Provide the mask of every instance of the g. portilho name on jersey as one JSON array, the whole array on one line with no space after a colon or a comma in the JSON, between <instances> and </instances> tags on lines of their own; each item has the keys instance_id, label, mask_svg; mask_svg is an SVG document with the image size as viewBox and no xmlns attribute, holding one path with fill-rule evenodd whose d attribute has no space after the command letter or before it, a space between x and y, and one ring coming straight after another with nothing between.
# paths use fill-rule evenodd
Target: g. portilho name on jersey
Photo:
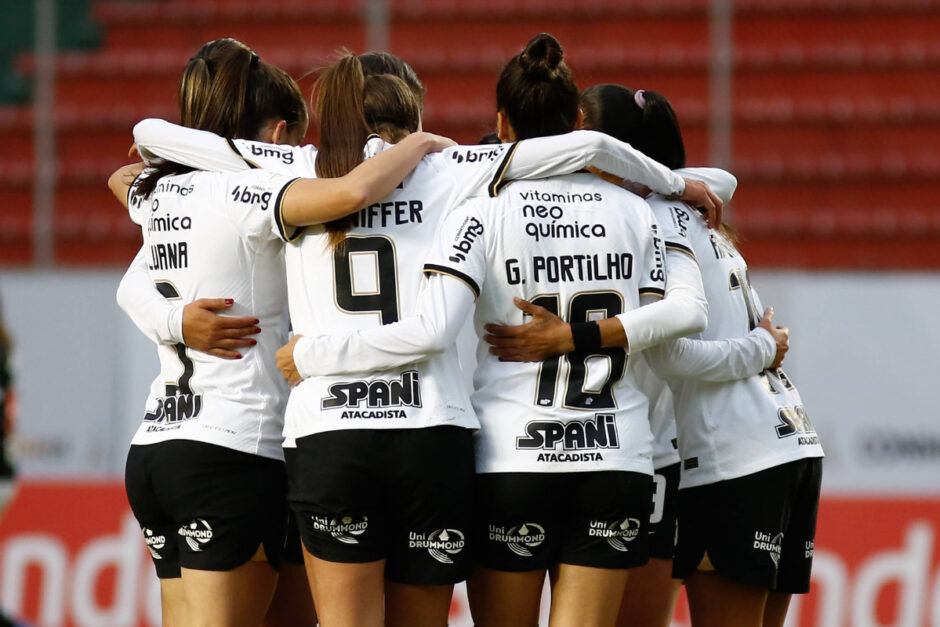
<instances>
[{"instance_id":1,"label":"g. portilho name on jersey","mask_svg":"<svg viewBox=\"0 0 940 627\"><path fill-rule=\"evenodd\" d=\"M525 426L525 435L516 438L516 449L538 451L537 462L568 462L599 461L604 459L598 449L620 449L615 416L611 414L596 414L592 419L563 421L555 420L530 421Z\"/></svg>"},{"instance_id":2,"label":"g. portilho name on jersey","mask_svg":"<svg viewBox=\"0 0 940 627\"><path fill-rule=\"evenodd\" d=\"M328 389L330 396L321 399L321 409L325 410L330 409L347 408L342 414L342 419L386 419L407 418L405 407L421 407L420 375L415 369L401 373L400 377L396 379L359 380L332 384Z\"/></svg>"}]
</instances>

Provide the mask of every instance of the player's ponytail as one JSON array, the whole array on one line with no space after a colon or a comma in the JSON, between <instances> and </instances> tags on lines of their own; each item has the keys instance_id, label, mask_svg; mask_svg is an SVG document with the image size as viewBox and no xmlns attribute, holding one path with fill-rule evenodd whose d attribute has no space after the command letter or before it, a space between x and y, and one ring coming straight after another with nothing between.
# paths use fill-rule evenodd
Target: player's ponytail
<instances>
[{"instance_id":1,"label":"player's ponytail","mask_svg":"<svg viewBox=\"0 0 940 627\"><path fill-rule=\"evenodd\" d=\"M567 133L575 129L578 113L578 93L573 74L565 61L562 47L554 37L544 32L530 40L523 52L513 57L502 69L496 87L497 108L506 115L517 139L521 139Z\"/></svg>"},{"instance_id":2,"label":"player's ponytail","mask_svg":"<svg viewBox=\"0 0 940 627\"><path fill-rule=\"evenodd\" d=\"M342 177L363 161L363 149L370 133L366 118L363 102L365 79L360 60L346 50L340 58L322 72L315 85L317 117L320 125L319 144L315 165L317 176L321 178ZM351 218L347 216L327 223L323 226L329 234L330 246L336 248L345 240L345 232L351 227Z\"/></svg>"},{"instance_id":3,"label":"player's ponytail","mask_svg":"<svg viewBox=\"0 0 940 627\"><path fill-rule=\"evenodd\" d=\"M225 137L239 137L244 126L245 108L250 70L253 64L257 65L259 58L252 50L237 40L227 38L209 42L202 47L186 66L181 77L179 92L179 103L182 126L212 131ZM227 106L216 106L224 101Z\"/></svg>"},{"instance_id":4,"label":"player's ponytail","mask_svg":"<svg viewBox=\"0 0 940 627\"><path fill-rule=\"evenodd\" d=\"M280 68L263 62L249 47L234 39L226 38L206 43L188 62L181 75L178 98L181 122L183 126L212 132L226 138L258 139L262 130L273 121L285 120L291 130L305 130L308 119L306 105L297 84ZM136 194L146 197L151 194L161 177L192 171L189 167L170 162L163 162L156 166L138 184Z\"/></svg>"},{"instance_id":5,"label":"player's ponytail","mask_svg":"<svg viewBox=\"0 0 940 627\"><path fill-rule=\"evenodd\" d=\"M676 114L665 96L650 90L634 90L615 84L600 84L587 89L580 95L580 103L583 114L583 127L603 132L630 144L639 151L669 168L674 169L685 167L686 157L684 143Z\"/></svg>"},{"instance_id":6,"label":"player's ponytail","mask_svg":"<svg viewBox=\"0 0 940 627\"><path fill-rule=\"evenodd\" d=\"M600 84L584 90L580 97L580 104L583 115L583 128L603 132L629 144L644 154L672 170L686 167L686 156L683 138L676 114L668 100L660 93L648 90L633 90L617 84ZM719 230L735 245L739 238L737 231L723 222Z\"/></svg>"},{"instance_id":7,"label":"player's ponytail","mask_svg":"<svg viewBox=\"0 0 940 627\"><path fill-rule=\"evenodd\" d=\"M316 86L316 106L320 129L320 143L315 166L318 177L338 177L346 174L363 161L363 149L370 134L378 133L391 144L399 141L409 133L417 131L420 126L424 88L411 68L399 58L387 53L370 53L357 57L345 51L339 59L321 73ZM333 248L341 245L352 223L352 217L348 216L324 224Z\"/></svg>"}]
</instances>

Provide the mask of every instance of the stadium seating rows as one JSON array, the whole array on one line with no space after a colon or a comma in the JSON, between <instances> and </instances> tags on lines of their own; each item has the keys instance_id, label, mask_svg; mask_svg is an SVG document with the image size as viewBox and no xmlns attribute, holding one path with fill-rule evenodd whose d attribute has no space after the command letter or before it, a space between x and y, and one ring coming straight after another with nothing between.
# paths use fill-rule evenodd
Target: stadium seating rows
<instances>
[{"instance_id":1,"label":"stadium seating rows","mask_svg":"<svg viewBox=\"0 0 940 627\"><path fill-rule=\"evenodd\" d=\"M734 28L733 168L741 184L730 213L744 236L744 251L756 265L823 267L871 267L872 251L892 251L879 266L940 268L940 159L936 148L940 143L940 0L737 0ZM263 57L299 76L323 63L342 44L358 51L366 48L361 3L339 0L250 2L243 0L164 0L160 2L97 2L92 8L104 41L99 51L62 53L57 60L57 147L59 152L56 220L57 260L64 264L125 262L139 243L139 234L104 188L107 175L124 161L133 122L148 115L175 119L175 87L180 68L203 41L233 35L253 45ZM709 85L708 0L588 0L547 3L537 0L391 0L391 49L413 64L428 86L425 127L471 143L493 127L493 81L500 65L534 33L546 29L560 37L581 84L615 82L664 92L673 101L685 129L691 164L708 162ZM22 263L31 260L32 115L27 107L0 107L0 129L7 147L0 161L0 263ZM27 76L33 71L33 58L23 54L16 67Z\"/></svg>"}]
</instances>

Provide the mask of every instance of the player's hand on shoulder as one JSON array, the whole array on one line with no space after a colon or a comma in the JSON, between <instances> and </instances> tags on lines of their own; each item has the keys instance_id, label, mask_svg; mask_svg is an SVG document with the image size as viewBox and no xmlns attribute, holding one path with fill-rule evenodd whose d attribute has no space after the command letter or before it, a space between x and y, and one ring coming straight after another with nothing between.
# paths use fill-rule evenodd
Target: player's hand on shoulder
<instances>
[{"instance_id":1,"label":"player's hand on shoulder","mask_svg":"<svg viewBox=\"0 0 940 627\"><path fill-rule=\"evenodd\" d=\"M717 228L721 223L723 203L717 195L715 195L706 183L694 179L684 178L685 182L685 189L680 199L695 207L703 209L707 217L707 221L710 228Z\"/></svg>"},{"instance_id":2,"label":"player's hand on shoulder","mask_svg":"<svg viewBox=\"0 0 940 627\"><path fill-rule=\"evenodd\" d=\"M276 351L276 360L277 366L285 380L292 386L299 384L304 379L297 370L293 355L295 345L302 335L294 335L289 342Z\"/></svg>"},{"instance_id":3,"label":"player's hand on shoulder","mask_svg":"<svg viewBox=\"0 0 940 627\"><path fill-rule=\"evenodd\" d=\"M574 345L570 325L544 307L538 306L519 298L514 298L514 304L532 319L522 325L510 326L487 324L483 326L487 333L483 339L490 344L489 352L504 361L539 361L574 350Z\"/></svg>"},{"instance_id":4,"label":"player's hand on shoulder","mask_svg":"<svg viewBox=\"0 0 940 627\"><path fill-rule=\"evenodd\" d=\"M426 148L426 153L430 153L439 152L447 148L458 145L455 141L449 138L424 131L411 134L409 137L416 137L415 141L423 141Z\"/></svg>"},{"instance_id":5,"label":"player's hand on shoulder","mask_svg":"<svg viewBox=\"0 0 940 627\"><path fill-rule=\"evenodd\" d=\"M767 307L764 311L763 316L759 322L758 327L762 328L769 332L774 339L777 347L776 355L773 362L771 363L770 368L777 368L781 366L784 360L786 354L789 349L789 331L787 327L773 325L773 320L774 312L772 307Z\"/></svg>"},{"instance_id":6,"label":"player's hand on shoulder","mask_svg":"<svg viewBox=\"0 0 940 627\"><path fill-rule=\"evenodd\" d=\"M183 337L187 346L224 359L240 359L242 355L236 349L247 349L258 342L249 336L260 333L259 320L252 317L232 317L219 315L215 312L227 309L235 303L232 299L199 299L184 306L182 319Z\"/></svg>"}]
</instances>

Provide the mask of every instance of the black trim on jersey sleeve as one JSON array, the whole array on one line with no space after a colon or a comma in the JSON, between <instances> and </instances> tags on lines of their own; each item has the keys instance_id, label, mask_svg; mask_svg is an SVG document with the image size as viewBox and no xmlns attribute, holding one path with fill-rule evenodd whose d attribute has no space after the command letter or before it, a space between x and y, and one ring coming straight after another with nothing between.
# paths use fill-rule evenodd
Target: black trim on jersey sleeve
<instances>
[{"instance_id":1,"label":"black trim on jersey sleeve","mask_svg":"<svg viewBox=\"0 0 940 627\"><path fill-rule=\"evenodd\" d=\"M655 296L659 298L664 298L665 294L665 290L661 288L651 287L642 287L638 290L640 295L648 295Z\"/></svg>"},{"instance_id":2,"label":"black trim on jersey sleeve","mask_svg":"<svg viewBox=\"0 0 940 627\"><path fill-rule=\"evenodd\" d=\"M286 242L290 242L298 238L304 231L305 227L291 227L285 224L282 212L282 204L286 191L301 177L295 177L286 183L279 192L274 204L275 220L280 237ZM288 229L294 229L288 236Z\"/></svg>"},{"instance_id":3,"label":"black trim on jersey sleeve","mask_svg":"<svg viewBox=\"0 0 940 627\"><path fill-rule=\"evenodd\" d=\"M697 260L694 251L690 248L680 243L671 241L666 241L665 244L666 249L676 250L680 252L684 253L691 257L693 260Z\"/></svg>"},{"instance_id":4,"label":"black trim on jersey sleeve","mask_svg":"<svg viewBox=\"0 0 940 627\"><path fill-rule=\"evenodd\" d=\"M246 158L239 150L234 142L231 138L225 138L227 143L232 151L242 159L247 164L253 169L260 169L260 166L254 162Z\"/></svg>"},{"instance_id":5,"label":"black trim on jersey sleeve","mask_svg":"<svg viewBox=\"0 0 940 627\"><path fill-rule=\"evenodd\" d=\"M479 286L474 279L468 275L453 268L448 267L435 264L425 264L423 271L426 274L435 273L448 275L461 281L467 285L475 295L475 299L479 297L481 291Z\"/></svg>"},{"instance_id":6,"label":"black trim on jersey sleeve","mask_svg":"<svg viewBox=\"0 0 940 627\"><path fill-rule=\"evenodd\" d=\"M507 153L498 167L496 172L487 189L490 197L496 197L501 190L512 181L503 181L505 173L518 146L518 142L514 142L507 151Z\"/></svg>"}]
</instances>

